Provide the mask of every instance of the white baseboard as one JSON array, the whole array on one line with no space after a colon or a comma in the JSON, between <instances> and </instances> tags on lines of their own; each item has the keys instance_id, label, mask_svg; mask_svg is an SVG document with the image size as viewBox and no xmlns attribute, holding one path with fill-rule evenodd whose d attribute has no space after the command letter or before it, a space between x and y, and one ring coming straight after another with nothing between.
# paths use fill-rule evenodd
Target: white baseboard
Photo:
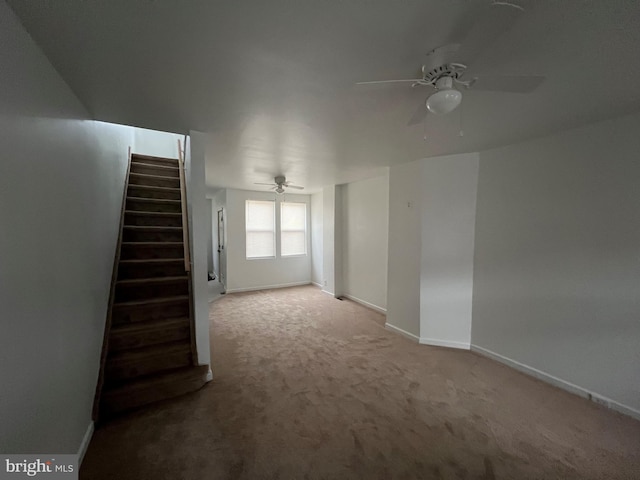
<instances>
[{"instance_id":1,"label":"white baseboard","mask_svg":"<svg viewBox=\"0 0 640 480\"><path fill-rule=\"evenodd\" d=\"M469 343L443 340L425 337L421 337L419 340L420 344L443 347L460 349L469 350L471 346Z\"/></svg>"},{"instance_id":2,"label":"white baseboard","mask_svg":"<svg viewBox=\"0 0 640 480\"><path fill-rule=\"evenodd\" d=\"M209 367L206 377L206 382L208 382L212 381L213 377L212 369L210 368Z\"/></svg>"},{"instance_id":3,"label":"white baseboard","mask_svg":"<svg viewBox=\"0 0 640 480\"><path fill-rule=\"evenodd\" d=\"M640 411L599 394L588 390L584 388L522 363L477 345L471 344L471 350L479 354L504 364L521 372L527 374L552 385L609 408L640 420Z\"/></svg>"},{"instance_id":4,"label":"white baseboard","mask_svg":"<svg viewBox=\"0 0 640 480\"><path fill-rule=\"evenodd\" d=\"M227 289L226 292L227 294L232 293L239 293L244 292L264 290L273 289L284 288L297 286L308 285L312 282L308 281L303 281L301 282L295 282L283 284L268 285L252 287L242 288Z\"/></svg>"},{"instance_id":5,"label":"white baseboard","mask_svg":"<svg viewBox=\"0 0 640 480\"><path fill-rule=\"evenodd\" d=\"M387 323L385 323L385 328L388 330L392 331L405 337L417 343L419 343L419 338L418 336L404 330L391 324Z\"/></svg>"},{"instance_id":6,"label":"white baseboard","mask_svg":"<svg viewBox=\"0 0 640 480\"><path fill-rule=\"evenodd\" d=\"M367 307L372 309L378 312L386 315L387 311L386 309L351 295L346 294L342 294L343 297L353 301Z\"/></svg>"},{"instance_id":7,"label":"white baseboard","mask_svg":"<svg viewBox=\"0 0 640 480\"><path fill-rule=\"evenodd\" d=\"M329 295L334 296L334 293L324 289L323 287L322 292Z\"/></svg>"},{"instance_id":8,"label":"white baseboard","mask_svg":"<svg viewBox=\"0 0 640 480\"><path fill-rule=\"evenodd\" d=\"M313 281L310 283L322 289L322 285L320 283L314 282Z\"/></svg>"},{"instance_id":9,"label":"white baseboard","mask_svg":"<svg viewBox=\"0 0 640 480\"><path fill-rule=\"evenodd\" d=\"M77 454L78 456L78 467L81 465L93 435L94 431L94 422L92 421L89 425L87 429L83 438Z\"/></svg>"}]
</instances>

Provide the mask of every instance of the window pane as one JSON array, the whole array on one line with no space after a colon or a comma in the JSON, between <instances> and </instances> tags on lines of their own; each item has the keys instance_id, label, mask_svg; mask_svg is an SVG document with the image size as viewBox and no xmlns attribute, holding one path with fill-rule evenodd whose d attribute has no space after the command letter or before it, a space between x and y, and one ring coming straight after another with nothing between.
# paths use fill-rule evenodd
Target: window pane
<instances>
[{"instance_id":1,"label":"window pane","mask_svg":"<svg viewBox=\"0 0 640 480\"><path fill-rule=\"evenodd\" d=\"M281 256L304 255L307 253L306 246L307 242L306 233L306 209L307 207L305 203L291 203L283 202L281 205Z\"/></svg>"},{"instance_id":2,"label":"window pane","mask_svg":"<svg viewBox=\"0 0 640 480\"><path fill-rule=\"evenodd\" d=\"M273 257L275 250L275 240L273 232L247 232L246 242L247 246L247 257L251 258L254 257Z\"/></svg>"},{"instance_id":3,"label":"window pane","mask_svg":"<svg viewBox=\"0 0 640 480\"><path fill-rule=\"evenodd\" d=\"M248 230L271 230L274 226L274 202L265 202L247 201L247 212L246 225Z\"/></svg>"},{"instance_id":4,"label":"window pane","mask_svg":"<svg viewBox=\"0 0 640 480\"><path fill-rule=\"evenodd\" d=\"M306 254L306 236L304 231L297 231L299 232L291 231L287 232L283 231L281 237L282 244L281 246L282 256L293 255L302 255Z\"/></svg>"},{"instance_id":5,"label":"window pane","mask_svg":"<svg viewBox=\"0 0 640 480\"><path fill-rule=\"evenodd\" d=\"M275 203L270 201L246 201L246 258L271 257L275 257Z\"/></svg>"},{"instance_id":6,"label":"window pane","mask_svg":"<svg viewBox=\"0 0 640 480\"><path fill-rule=\"evenodd\" d=\"M306 204L302 203L287 203L283 202L281 205L282 220L281 218L282 230L306 230Z\"/></svg>"}]
</instances>

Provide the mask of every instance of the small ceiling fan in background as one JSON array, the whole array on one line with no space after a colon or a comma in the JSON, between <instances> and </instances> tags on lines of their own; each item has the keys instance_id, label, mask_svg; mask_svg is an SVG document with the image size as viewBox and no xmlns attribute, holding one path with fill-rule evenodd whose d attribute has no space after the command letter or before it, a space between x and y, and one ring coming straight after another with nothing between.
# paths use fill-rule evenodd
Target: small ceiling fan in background
<instances>
[{"instance_id":1,"label":"small ceiling fan in background","mask_svg":"<svg viewBox=\"0 0 640 480\"><path fill-rule=\"evenodd\" d=\"M469 67L477 56L495 40L512 26L525 9L521 6L507 1L495 0L485 6L484 10L468 31L463 41L433 49L426 55L426 59L420 70L421 78L357 82L356 86L379 85L393 85L410 83L412 87L428 87L434 90L416 110L409 120L408 125L414 125L422 122L430 112L439 115L450 113L462 103L462 94L459 88L483 91L518 93L531 93L546 79L542 75L505 75L475 76L468 73Z\"/></svg>"},{"instance_id":2,"label":"small ceiling fan in background","mask_svg":"<svg viewBox=\"0 0 640 480\"><path fill-rule=\"evenodd\" d=\"M285 188L289 188L301 190L305 188L301 186L293 185L287 181L285 176L280 175L275 177L274 178L274 183L254 183L257 185L267 185L273 187L270 189L274 190L278 194L282 194L285 192Z\"/></svg>"}]
</instances>

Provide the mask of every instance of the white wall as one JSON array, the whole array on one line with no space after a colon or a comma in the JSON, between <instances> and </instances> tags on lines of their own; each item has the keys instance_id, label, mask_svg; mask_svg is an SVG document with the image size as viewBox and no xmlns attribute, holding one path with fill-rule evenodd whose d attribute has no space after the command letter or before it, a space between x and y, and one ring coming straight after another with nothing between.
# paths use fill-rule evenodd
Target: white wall
<instances>
[{"instance_id":1,"label":"white wall","mask_svg":"<svg viewBox=\"0 0 640 480\"><path fill-rule=\"evenodd\" d=\"M429 158L423 161L422 235L421 254L420 306L420 343L459 348L470 348L471 334L473 282L474 237L479 155L476 153Z\"/></svg>"},{"instance_id":2,"label":"white wall","mask_svg":"<svg viewBox=\"0 0 640 480\"><path fill-rule=\"evenodd\" d=\"M524 143L481 153L476 227L472 344L501 356L503 361L519 362L522 367L572 389L611 399L621 409L640 416L640 161L640 115L636 114Z\"/></svg>"},{"instance_id":3,"label":"white wall","mask_svg":"<svg viewBox=\"0 0 640 480\"><path fill-rule=\"evenodd\" d=\"M311 196L311 281L317 285L323 287L323 193L319 192Z\"/></svg>"},{"instance_id":4,"label":"white wall","mask_svg":"<svg viewBox=\"0 0 640 480\"><path fill-rule=\"evenodd\" d=\"M343 295L368 305L380 311L386 311L387 297L388 222L389 194L389 175L342 185L342 237L343 259L342 263L343 279Z\"/></svg>"},{"instance_id":5,"label":"white wall","mask_svg":"<svg viewBox=\"0 0 640 480\"><path fill-rule=\"evenodd\" d=\"M184 145L184 135L145 129L140 128L136 128L134 132L134 139L133 152L145 155L162 157L167 158L178 158L178 146L177 141L180 140Z\"/></svg>"},{"instance_id":6,"label":"white wall","mask_svg":"<svg viewBox=\"0 0 640 480\"><path fill-rule=\"evenodd\" d=\"M420 276L421 243L422 161L417 161L392 167L389 173L389 214L387 296L387 317L386 321L388 328L410 335L417 341L420 336Z\"/></svg>"},{"instance_id":7,"label":"white wall","mask_svg":"<svg viewBox=\"0 0 640 480\"><path fill-rule=\"evenodd\" d=\"M334 188L334 205L335 209L334 214L333 263L334 279L334 296L338 298L344 295L344 286L343 263L344 256L343 243L343 211L342 207L343 185L336 185Z\"/></svg>"},{"instance_id":8,"label":"white wall","mask_svg":"<svg viewBox=\"0 0 640 480\"><path fill-rule=\"evenodd\" d=\"M192 281L196 342L199 365L210 365L210 345L208 295L207 282L207 260L208 224L207 217L208 213L206 197L205 170L205 135L192 130L185 158L185 173L187 184L187 201L188 205L191 249Z\"/></svg>"},{"instance_id":9,"label":"white wall","mask_svg":"<svg viewBox=\"0 0 640 480\"><path fill-rule=\"evenodd\" d=\"M276 258L270 259L246 259L245 204L246 200L273 200L276 196L276 231L279 231L280 221L280 201L307 203L307 233L311 224L309 212L310 196L293 194L277 195L271 192L261 192L227 189L226 193L227 213L227 246L226 250L227 268L227 292L234 292L247 290L306 284L311 283L311 254L310 235L307 235L307 256L281 257L279 251L279 235L276 235Z\"/></svg>"},{"instance_id":10,"label":"white wall","mask_svg":"<svg viewBox=\"0 0 640 480\"><path fill-rule=\"evenodd\" d=\"M336 293L335 276L335 220L336 204L335 200L336 192L336 186L323 187L322 199L323 203L322 211L323 213L323 218L322 222L323 226L322 239L323 249L322 266L323 290L332 295Z\"/></svg>"},{"instance_id":11,"label":"white wall","mask_svg":"<svg viewBox=\"0 0 640 480\"><path fill-rule=\"evenodd\" d=\"M0 149L3 153L0 168L0 301L2 308L0 342L0 452L42 453L46 452L77 453L89 426L98 370L126 168L128 146L133 143L133 129L88 120L88 114L31 39L4 1L0 1Z\"/></svg>"}]
</instances>

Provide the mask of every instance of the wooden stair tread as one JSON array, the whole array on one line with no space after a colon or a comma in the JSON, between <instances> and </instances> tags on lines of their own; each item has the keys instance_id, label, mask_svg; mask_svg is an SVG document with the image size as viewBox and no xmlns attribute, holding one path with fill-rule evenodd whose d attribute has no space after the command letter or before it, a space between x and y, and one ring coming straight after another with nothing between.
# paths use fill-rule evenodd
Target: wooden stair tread
<instances>
[{"instance_id":1,"label":"wooden stair tread","mask_svg":"<svg viewBox=\"0 0 640 480\"><path fill-rule=\"evenodd\" d=\"M181 204L181 200L170 199L166 199L150 198L145 197L127 196L126 199L131 201L142 202L162 204Z\"/></svg>"},{"instance_id":2,"label":"wooden stair tread","mask_svg":"<svg viewBox=\"0 0 640 480\"><path fill-rule=\"evenodd\" d=\"M151 330L166 329L177 326L189 326L189 317L171 317L169 318L159 319L129 324L114 325L111 329L111 336L115 335L122 336Z\"/></svg>"},{"instance_id":3,"label":"wooden stair tread","mask_svg":"<svg viewBox=\"0 0 640 480\"><path fill-rule=\"evenodd\" d=\"M161 258L157 259L128 259L120 260L120 263L135 265L143 264L148 263L156 264L163 263L183 263L185 259L181 258ZM131 242L134 243L136 242Z\"/></svg>"},{"instance_id":4,"label":"wooden stair tread","mask_svg":"<svg viewBox=\"0 0 640 480\"><path fill-rule=\"evenodd\" d=\"M208 366L189 366L187 367L182 367L154 374L138 377L109 388L105 388L104 395L109 396L116 395L122 393L128 393L133 390L140 390L148 388L154 385L163 384L171 384L180 379L186 378L203 376L203 385L205 376L208 370Z\"/></svg>"},{"instance_id":5,"label":"wooden stair tread","mask_svg":"<svg viewBox=\"0 0 640 480\"><path fill-rule=\"evenodd\" d=\"M191 346L189 340L185 341L170 342L118 351L114 351L110 352L106 362L109 364L114 362L119 363L134 363L154 357L165 357L174 353L181 353L190 352Z\"/></svg>"},{"instance_id":6,"label":"wooden stair tread","mask_svg":"<svg viewBox=\"0 0 640 480\"><path fill-rule=\"evenodd\" d=\"M130 177L135 176L143 178L158 178L163 179L178 180L178 177L167 176L163 175L158 175L146 174L134 172L130 172L129 175Z\"/></svg>"},{"instance_id":7,"label":"wooden stair tread","mask_svg":"<svg viewBox=\"0 0 640 480\"><path fill-rule=\"evenodd\" d=\"M161 226L131 225L123 225L123 228L135 230L146 231L181 231L183 227L181 226Z\"/></svg>"},{"instance_id":8,"label":"wooden stair tread","mask_svg":"<svg viewBox=\"0 0 640 480\"><path fill-rule=\"evenodd\" d=\"M121 242L122 245L130 246L151 247L155 247L178 246L183 245L183 242L171 242L154 241L150 242Z\"/></svg>"},{"instance_id":9,"label":"wooden stair tread","mask_svg":"<svg viewBox=\"0 0 640 480\"><path fill-rule=\"evenodd\" d=\"M177 158L173 158L154 156L135 153L131 153L132 161L134 160L132 159L144 159L159 160L163 160L175 162L179 162Z\"/></svg>"},{"instance_id":10,"label":"wooden stair tread","mask_svg":"<svg viewBox=\"0 0 640 480\"><path fill-rule=\"evenodd\" d=\"M151 403L176 397L199 390L206 384L207 366L187 366L133 379L104 389L102 410L107 415L113 415L128 409L137 408Z\"/></svg>"},{"instance_id":11,"label":"wooden stair tread","mask_svg":"<svg viewBox=\"0 0 640 480\"><path fill-rule=\"evenodd\" d=\"M141 278L121 280L117 281L117 285L125 285L125 286L150 284L155 283L173 283L179 281L186 281L189 277L186 275L182 276L155 277Z\"/></svg>"},{"instance_id":12,"label":"wooden stair tread","mask_svg":"<svg viewBox=\"0 0 640 480\"><path fill-rule=\"evenodd\" d=\"M186 300L190 300L188 295L181 295L179 296L161 297L157 298L149 299L120 302L113 304L114 308L121 307L139 307L144 306L178 302Z\"/></svg>"},{"instance_id":13,"label":"wooden stair tread","mask_svg":"<svg viewBox=\"0 0 640 480\"><path fill-rule=\"evenodd\" d=\"M155 164L151 164L138 161L132 159L132 165L148 167L155 168L173 170L178 170L179 166L159 165Z\"/></svg>"},{"instance_id":14,"label":"wooden stair tread","mask_svg":"<svg viewBox=\"0 0 640 480\"><path fill-rule=\"evenodd\" d=\"M129 188L139 189L143 189L172 192L180 192L180 188L176 187L167 187L159 186L145 185L133 184L129 184Z\"/></svg>"},{"instance_id":15,"label":"wooden stair tread","mask_svg":"<svg viewBox=\"0 0 640 480\"><path fill-rule=\"evenodd\" d=\"M146 216L157 216L178 217L182 217L182 213L170 212L159 212L147 211L129 210L125 210L125 214L131 215Z\"/></svg>"}]
</instances>

